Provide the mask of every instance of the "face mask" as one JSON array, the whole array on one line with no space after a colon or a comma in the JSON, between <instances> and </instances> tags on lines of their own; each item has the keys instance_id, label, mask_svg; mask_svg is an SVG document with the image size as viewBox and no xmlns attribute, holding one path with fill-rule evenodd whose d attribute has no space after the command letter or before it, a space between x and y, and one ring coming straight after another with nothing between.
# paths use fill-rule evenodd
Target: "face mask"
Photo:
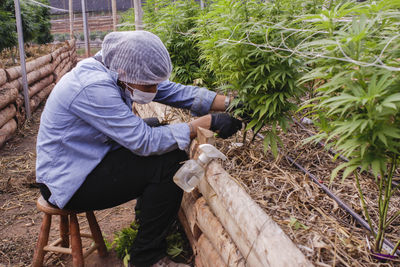
<instances>
[{"instance_id":1,"label":"face mask","mask_svg":"<svg viewBox=\"0 0 400 267\"><path fill-rule=\"evenodd\" d=\"M131 100L136 103L141 104L147 104L149 103L155 98L156 94L157 93L144 92L138 89L134 88L130 86L126 83L124 83L127 87L131 89L133 92L130 91L126 89L124 90L127 91L129 91L129 93Z\"/></svg>"}]
</instances>

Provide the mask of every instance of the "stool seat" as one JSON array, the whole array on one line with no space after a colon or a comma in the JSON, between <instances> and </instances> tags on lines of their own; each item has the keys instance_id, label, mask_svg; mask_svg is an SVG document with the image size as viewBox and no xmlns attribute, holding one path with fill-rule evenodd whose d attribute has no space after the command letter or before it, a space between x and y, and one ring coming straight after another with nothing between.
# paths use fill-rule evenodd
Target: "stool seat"
<instances>
[{"instance_id":1,"label":"stool seat","mask_svg":"<svg viewBox=\"0 0 400 267\"><path fill-rule=\"evenodd\" d=\"M59 209L59 208L51 204L42 197L44 196L40 196L37 201L37 206L38 210L51 215L69 215L73 213L82 213L78 211L76 211L63 209Z\"/></svg>"},{"instance_id":2,"label":"stool seat","mask_svg":"<svg viewBox=\"0 0 400 267\"><path fill-rule=\"evenodd\" d=\"M33 259L32 266L37 267L42 266L45 254L50 251L52 252L68 254L72 255L72 263L73 267L84 267L84 258L96 250L101 258L107 255L107 250L98 224L93 211L80 211L61 209L48 203L41 195L37 201L37 209L44 213L43 219ZM51 219L53 215L60 215L60 238L49 244L48 243L49 234L51 226ZM79 229L79 225L76 214L85 212L91 233L81 233ZM83 252L81 237L92 238L95 244Z\"/></svg>"}]
</instances>

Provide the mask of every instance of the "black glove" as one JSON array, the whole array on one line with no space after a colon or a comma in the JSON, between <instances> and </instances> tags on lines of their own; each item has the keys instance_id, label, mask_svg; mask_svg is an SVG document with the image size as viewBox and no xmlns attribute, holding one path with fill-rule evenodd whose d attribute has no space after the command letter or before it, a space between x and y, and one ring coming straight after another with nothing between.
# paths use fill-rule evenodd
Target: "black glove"
<instances>
[{"instance_id":1,"label":"black glove","mask_svg":"<svg viewBox=\"0 0 400 267\"><path fill-rule=\"evenodd\" d=\"M143 120L148 126L153 127L157 127L162 125L157 117L150 117L148 118L144 118Z\"/></svg>"},{"instance_id":2,"label":"black glove","mask_svg":"<svg viewBox=\"0 0 400 267\"><path fill-rule=\"evenodd\" d=\"M219 137L225 139L231 136L236 133L236 132L242 128L242 122L226 113L215 113L211 114L211 125L210 129L215 132L217 132Z\"/></svg>"}]
</instances>

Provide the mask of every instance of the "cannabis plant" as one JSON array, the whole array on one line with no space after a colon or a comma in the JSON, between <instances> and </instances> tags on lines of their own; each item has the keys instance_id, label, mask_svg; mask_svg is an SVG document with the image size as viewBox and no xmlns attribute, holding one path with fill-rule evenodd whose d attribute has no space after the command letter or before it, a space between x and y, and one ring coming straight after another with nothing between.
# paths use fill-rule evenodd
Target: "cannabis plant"
<instances>
[{"instance_id":1,"label":"cannabis plant","mask_svg":"<svg viewBox=\"0 0 400 267\"><path fill-rule=\"evenodd\" d=\"M245 115L250 118L246 129L252 129L256 132L260 131L266 125L270 126L269 130L262 130L266 137L264 142L265 148L271 146L273 154L277 155L277 132L281 129L286 130L291 119L291 113L296 109L296 105L302 92L301 88L295 86L295 82L304 69L301 59L289 56L291 52L274 51L271 47L278 47L284 37L289 46L295 46L297 40L291 37L282 25L289 21L293 20L293 8L285 8L296 4L301 7L299 1L290 1L260 2L255 0L241 1L220 0L211 4L208 12L199 19L197 32L202 59L206 62L206 67L213 72L217 79L217 84L219 88L227 93L232 92L236 97L233 106L241 102L240 107L235 109L236 114L243 117Z\"/></svg>"},{"instance_id":2,"label":"cannabis plant","mask_svg":"<svg viewBox=\"0 0 400 267\"><path fill-rule=\"evenodd\" d=\"M303 43L300 49L305 54L313 58L312 63L317 67L302 78L302 82L321 79L327 82L317 89L317 96L303 106L312 109L316 121L322 132L312 139L320 140L324 139L351 160L338 166L332 173L331 180L343 169L342 179L354 174L364 212L375 239L374 252L381 252L386 228L400 217L400 210L389 209L390 200L393 194L399 190L398 186L392 187L392 179L400 161L400 86L399 37L398 33L400 18L400 1L383 0L378 2L359 4L350 2L332 6L331 10L324 10L319 15L303 16L302 22L319 33L313 40ZM378 220L373 222L365 202L363 193L359 180L359 171L369 171L373 173L378 190ZM400 241L393 250L392 255L396 251Z\"/></svg>"}]
</instances>

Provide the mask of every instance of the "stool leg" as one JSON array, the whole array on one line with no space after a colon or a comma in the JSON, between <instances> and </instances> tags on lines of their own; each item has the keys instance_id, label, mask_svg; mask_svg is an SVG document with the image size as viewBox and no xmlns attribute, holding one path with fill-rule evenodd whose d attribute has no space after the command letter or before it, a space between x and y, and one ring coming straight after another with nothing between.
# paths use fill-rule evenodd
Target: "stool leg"
<instances>
[{"instance_id":1,"label":"stool leg","mask_svg":"<svg viewBox=\"0 0 400 267\"><path fill-rule=\"evenodd\" d=\"M102 236L100 228L98 224L95 216L93 212L94 211L88 211L87 213L86 211L86 216L89 223L89 228L90 226L91 233L95 242L98 246L98 253L100 257L105 257L107 254L107 249L104 242L103 236Z\"/></svg>"},{"instance_id":2,"label":"stool leg","mask_svg":"<svg viewBox=\"0 0 400 267\"><path fill-rule=\"evenodd\" d=\"M71 214L70 217L70 229L71 241L72 259L73 267L82 267L84 266L84 262L83 255L81 238L80 233L79 226L76 214Z\"/></svg>"},{"instance_id":3,"label":"stool leg","mask_svg":"<svg viewBox=\"0 0 400 267\"><path fill-rule=\"evenodd\" d=\"M66 215L60 215L60 236L62 240L61 245L61 246L67 248L69 247L69 225L68 216Z\"/></svg>"},{"instance_id":4,"label":"stool leg","mask_svg":"<svg viewBox=\"0 0 400 267\"><path fill-rule=\"evenodd\" d=\"M38 241L34 255L32 265L34 267L39 267L43 265L43 263L44 257L46 252L42 249L47 245L48 241L51 223L51 215L47 214L44 214L39 236Z\"/></svg>"}]
</instances>

